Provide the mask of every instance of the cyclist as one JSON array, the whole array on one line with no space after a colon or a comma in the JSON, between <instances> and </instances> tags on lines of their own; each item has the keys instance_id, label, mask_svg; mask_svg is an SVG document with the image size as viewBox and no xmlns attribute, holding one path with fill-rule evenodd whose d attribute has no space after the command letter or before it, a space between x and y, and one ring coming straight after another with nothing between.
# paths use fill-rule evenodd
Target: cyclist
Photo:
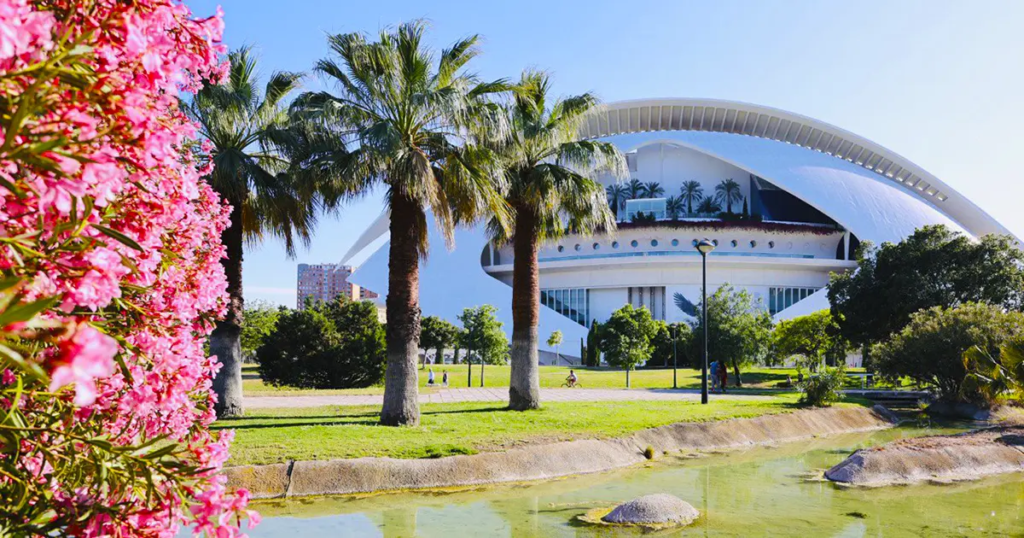
<instances>
[{"instance_id":1,"label":"cyclist","mask_svg":"<svg viewBox=\"0 0 1024 538\"><path fill-rule=\"evenodd\" d=\"M574 388L578 380L577 376L574 372L574 370L570 370L570 374L566 379L566 385L570 388Z\"/></svg>"}]
</instances>

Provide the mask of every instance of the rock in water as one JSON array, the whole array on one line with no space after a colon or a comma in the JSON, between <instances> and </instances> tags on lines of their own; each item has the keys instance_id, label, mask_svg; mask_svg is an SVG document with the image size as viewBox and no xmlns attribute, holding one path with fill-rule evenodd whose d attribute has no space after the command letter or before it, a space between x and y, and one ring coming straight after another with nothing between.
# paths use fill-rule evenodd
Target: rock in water
<instances>
[{"instance_id":1,"label":"rock in water","mask_svg":"<svg viewBox=\"0 0 1024 538\"><path fill-rule=\"evenodd\" d=\"M699 517L699 511L688 503L670 494L653 494L640 497L619 505L602 519L607 523L644 525L687 525Z\"/></svg>"}]
</instances>

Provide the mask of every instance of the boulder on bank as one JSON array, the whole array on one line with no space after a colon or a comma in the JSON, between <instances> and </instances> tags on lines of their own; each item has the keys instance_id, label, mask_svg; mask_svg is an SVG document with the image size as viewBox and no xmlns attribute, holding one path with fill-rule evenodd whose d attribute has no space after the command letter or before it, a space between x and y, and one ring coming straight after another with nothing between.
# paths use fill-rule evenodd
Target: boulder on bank
<instances>
[{"instance_id":1,"label":"boulder on bank","mask_svg":"<svg viewBox=\"0 0 1024 538\"><path fill-rule=\"evenodd\" d=\"M693 506L679 498L669 494L653 494L637 498L617 506L601 520L607 523L648 526L681 526L690 524L699 517L699 512Z\"/></svg>"},{"instance_id":2,"label":"boulder on bank","mask_svg":"<svg viewBox=\"0 0 1024 538\"><path fill-rule=\"evenodd\" d=\"M924 437L897 441L875 448L859 450L837 465L826 471L825 477L831 481L858 486L876 486L901 485L927 481L937 481L941 482L971 480L990 475L1024 471L1024 427L999 427L979 430L957 435Z\"/></svg>"}]
</instances>

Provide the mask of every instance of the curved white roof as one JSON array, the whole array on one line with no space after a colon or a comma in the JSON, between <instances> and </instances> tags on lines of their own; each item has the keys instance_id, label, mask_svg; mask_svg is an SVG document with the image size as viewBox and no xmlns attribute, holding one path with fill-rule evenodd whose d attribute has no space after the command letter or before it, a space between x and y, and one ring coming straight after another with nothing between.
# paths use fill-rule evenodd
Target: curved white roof
<instances>
[{"instance_id":1,"label":"curved white roof","mask_svg":"<svg viewBox=\"0 0 1024 538\"><path fill-rule=\"evenodd\" d=\"M706 131L745 135L784 142L816 151L853 163L884 178L939 210L976 237L991 233L1010 234L1008 230L966 198L934 176L904 157L864 138L824 122L793 113L769 107L725 100L690 98L658 98L609 103L589 117L581 133L584 138L601 138L624 134L663 131Z\"/></svg>"}]
</instances>

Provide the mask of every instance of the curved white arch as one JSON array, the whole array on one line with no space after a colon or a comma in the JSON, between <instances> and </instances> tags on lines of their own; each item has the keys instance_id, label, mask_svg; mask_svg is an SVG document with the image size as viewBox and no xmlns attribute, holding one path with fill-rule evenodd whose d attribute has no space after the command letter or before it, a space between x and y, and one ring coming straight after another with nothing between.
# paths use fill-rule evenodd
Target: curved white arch
<instances>
[{"instance_id":1,"label":"curved white arch","mask_svg":"<svg viewBox=\"0 0 1024 538\"><path fill-rule=\"evenodd\" d=\"M827 123L780 109L733 101L693 98L656 98L609 103L588 117L580 133L583 138L602 138L624 134L661 131L705 131L745 135L784 142L819 152L854 164L889 180L904 191L925 202L958 223L971 234L977 236L993 233L1012 235L1008 230L972 202L936 177L902 156L862 137Z\"/></svg>"}]
</instances>

